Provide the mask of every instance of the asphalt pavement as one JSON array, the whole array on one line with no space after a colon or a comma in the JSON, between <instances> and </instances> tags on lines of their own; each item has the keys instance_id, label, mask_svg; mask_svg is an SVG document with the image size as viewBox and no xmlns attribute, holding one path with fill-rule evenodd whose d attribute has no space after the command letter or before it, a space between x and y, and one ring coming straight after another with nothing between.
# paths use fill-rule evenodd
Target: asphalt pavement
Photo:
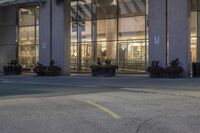
<instances>
[{"instance_id":1,"label":"asphalt pavement","mask_svg":"<svg viewBox=\"0 0 200 133\"><path fill-rule=\"evenodd\" d=\"M200 94L199 79L149 79L148 77L140 75L136 77L132 76L119 76L112 78L95 78L88 76L55 77L39 78L33 76L5 77L0 75L0 133L200 133Z\"/></svg>"}]
</instances>

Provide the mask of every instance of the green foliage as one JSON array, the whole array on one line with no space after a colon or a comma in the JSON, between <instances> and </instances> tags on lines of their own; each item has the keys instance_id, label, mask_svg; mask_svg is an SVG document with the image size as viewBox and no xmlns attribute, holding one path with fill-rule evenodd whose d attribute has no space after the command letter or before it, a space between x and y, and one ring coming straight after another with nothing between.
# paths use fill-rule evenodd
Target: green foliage
<instances>
[{"instance_id":1,"label":"green foliage","mask_svg":"<svg viewBox=\"0 0 200 133\"><path fill-rule=\"evenodd\" d=\"M59 76L61 74L61 70L62 70L60 67L55 65L55 61L53 60L51 60L49 64L49 66L44 66L43 64L39 63L38 62L35 68L34 67L34 72L37 73L38 76Z\"/></svg>"},{"instance_id":2,"label":"green foliage","mask_svg":"<svg viewBox=\"0 0 200 133\"><path fill-rule=\"evenodd\" d=\"M92 65L90 66L92 70L92 75L95 76L110 76L108 77L113 76L115 76L115 70L119 68L118 67L117 65L113 65L111 62L111 59L107 59L102 63L99 57L97 63L97 64Z\"/></svg>"},{"instance_id":3,"label":"green foliage","mask_svg":"<svg viewBox=\"0 0 200 133\"><path fill-rule=\"evenodd\" d=\"M12 60L10 63L9 61L5 67L4 65L4 74L7 75L20 75L22 72L22 67L18 62L17 60Z\"/></svg>"},{"instance_id":4,"label":"green foliage","mask_svg":"<svg viewBox=\"0 0 200 133\"><path fill-rule=\"evenodd\" d=\"M170 62L170 65L171 67L175 67L179 66L180 63L179 58L177 58L173 60Z\"/></svg>"},{"instance_id":5,"label":"green foliage","mask_svg":"<svg viewBox=\"0 0 200 133\"><path fill-rule=\"evenodd\" d=\"M159 65L159 61L154 61L156 60L152 61L151 67L150 65L147 69L147 72L149 72L151 77L163 77L161 76L165 73L165 69L160 66Z\"/></svg>"},{"instance_id":6,"label":"green foliage","mask_svg":"<svg viewBox=\"0 0 200 133\"><path fill-rule=\"evenodd\" d=\"M111 59L106 59L105 62L106 65L111 65Z\"/></svg>"}]
</instances>

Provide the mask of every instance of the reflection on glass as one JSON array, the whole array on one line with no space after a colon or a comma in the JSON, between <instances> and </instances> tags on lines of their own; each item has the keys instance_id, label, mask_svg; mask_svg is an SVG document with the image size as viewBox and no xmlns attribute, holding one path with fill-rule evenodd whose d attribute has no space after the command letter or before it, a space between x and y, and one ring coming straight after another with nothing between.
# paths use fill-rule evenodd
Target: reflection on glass
<instances>
[{"instance_id":1,"label":"reflection on glass","mask_svg":"<svg viewBox=\"0 0 200 133\"><path fill-rule=\"evenodd\" d=\"M95 0L95 2L97 6L96 8L97 8L96 14L96 18L99 19L114 18L118 17L117 16L117 0Z\"/></svg>"},{"instance_id":2,"label":"reflection on glass","mask_svg":"<svg viewBox=\"0 0 200 133\"><path fill-rule=\"evenodd\" d=\"M144 16L145 14L145 10L146 10L145 8L146 0L119 0L119 16L122 17L138 16Z\"/></svg>"},{"instance_id":3,"label":"reflection on glass","mask_svg":"<svg viewBox=\"0 0 200 133\"><path fill-rule=\"evenodd\" d=\"M28 7L26 8L20 8L19 13L19 49L18 53L19 57L19 61L23 68L33 68L36 63L38 62L39 58L39 25L38 27L39 21L39 15L38 10L39 12L39 7Z\"/></svg>"}]
</instances>

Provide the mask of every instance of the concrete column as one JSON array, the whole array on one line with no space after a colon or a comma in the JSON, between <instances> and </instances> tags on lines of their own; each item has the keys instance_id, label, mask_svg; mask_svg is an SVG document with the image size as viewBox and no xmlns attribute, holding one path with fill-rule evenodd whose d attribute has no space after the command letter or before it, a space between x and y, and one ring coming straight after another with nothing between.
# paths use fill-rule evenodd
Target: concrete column
<instances>
[{"instance_id":1,"label":"concrete column","mask_svg":"<svg viewBox=\"0 0 200 133\"><path fill-rule=\"evenodd\" d=\"M40 15L39 20L39 62L45 65L49 65L50 59L51 61L50 56L50 37L51 39L50 31L50 27L51 29L50 24L50 0L47 0L45 4L41 6L40 5L39 12L39 17Z\"/></svg>"},{"instance_id":2,"label":"concrete column","mask_svg":"<svg viewBox=\"0 0 200 133\"><path fill-rule=\"evenodd\" d=\"M164 67L166 67L167 58L166 55L167 50L166 45L167 47L166 40L166 0L149 0L149 16L148 20L149 30L149 65L153 60L160 61L160 65Z\"/></svg>"},{"instance_id":3,"label":"concrete column","mask_svg":"<svg viewBox=\"0 0 200 133\"><path fill-rule=\"evenodd\" d=\"M5 8L0 8L0 72L4 71L3 70L3 66L6 65L7 65L7 63L14 59L17 59L17 41L16 43L17 37L17 32L16 28L17 24L16 21L17 13L18 11L16 7L3 7Z\"/></svg>"},{"instance_id":4,"label":"concrete column","mask_svg":"<svg viewBox=\"0 0 200 133\"><path fill-rule=\"evenodd\" d=\"M52 5L52 60L54 60L56 64L57 65L58 65L62 68L63 72L63 74L65 74L65 70L64 53L65 49L64 44L65 44L64 27L64 4L62 3L58 4L57 5L55 0L53 0Z\"/></svg>"},{"instance_id":5,"label":"concrete column","mask_svg":"<svg viewBox=\"0 0 200 133\"><path fill-rule=\"evenodd\" d=\"M70 71L71 59L71 0L67 0L67 1L65 0L64 7L64 12L65 10L64 15L64 40L65 38L64 43L64 64L65 68L64 71L65 75L70 75Z\"/></svg>"},{"instance_id":6,"label":"concrete column","mask_svg":"<svg viewBox=\"0 0 200 133\"><path fill-rule=\"evenodd\" d=\"M188 77L190 72L189 68L190 60L190 29L189 31L190 26L189 22L190 20L189 18L190 14L190 10L189 5L190 5L188 0L169 0L169 59L170 61L176 58L179 58L181 63L180 65L185 69L183 76L186 77Z\"/></svg>"},{"instance_id":7,"label":"concrete column","mask_svg":"<svg viewBox=\"0 0 200 133\"><path fill-rule=\"evenodd\" d=\"M56 65L60 66L62 69L62 74L65 75L70 75L70 51L71 29L70 31L71 25L71 1L66 0L65 3L63 3L57 4L55 0L52 1L52 15L50 10L51 6L50 0L48 0L45 5L41 6L40 9L40 57L39 59L42 64L48 65L51 59L55 61ZM51 34L50 30L52 27L52 34ZM52 20L52 26L51 23L51 18ZM51 40L52 42L52 47L51 44Z\"/></svg>"}]
</instances>

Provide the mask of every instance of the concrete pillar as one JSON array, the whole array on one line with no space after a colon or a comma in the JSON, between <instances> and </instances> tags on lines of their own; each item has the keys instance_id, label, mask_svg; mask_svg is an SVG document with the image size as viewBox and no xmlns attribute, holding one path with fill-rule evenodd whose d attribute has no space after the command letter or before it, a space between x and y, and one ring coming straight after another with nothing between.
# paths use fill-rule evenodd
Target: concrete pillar
<instances>
[{"instance_id":1,"label":"concrete pillar","mask_svg":"<svg viewBox=\"0 0 200 133\"><path fill-rule=\"evenodd\" d=\"M50 59L51 61L50 56L50 47L51 49L50 42L50 37L51 39L50 31L50 27L51 29L50 24L50 0L48 0L44 5L40 6L39 11L39 62L45 65L49 65Z\"/></svg>"},{"instance_id":2,"label":"concrete pillar","mask_svg":"<svg viewBox=\"0 0 200 133\"><path fill-rule=\"evenodd\" d=\"M189 5L190 5L188 0L169 0L169 59L170 61L176 58L179 58L181 63L180 65L185 69L183 76L186 77L188 77L190 73L189 67L190 61L190 32L189 28L190 24L189 25L190 17L189 19L190 14L190 10Z\"/></svg>"},{"instance_id":3,"label":"concrete pillar","mask_svg":"<svg viewBox=\"0 0 200 133\"><path fill-rule=\"evenodd\" d=\"M55 61L56 65L60 66L62 69L62 74L65 75L70 75L70 51L71 29L70 31L71 25L71 1L67 0L63 3L61 3L57 4L55 0L52 0L52 15L51 12L51 0L48 0L45 5L40 7L40 63L48 65L51 59ZM51 27L52 29L52 34L51 31Z\"/></svg>"},{"instance_id":4,"label":"concrete pillar","mask_svg":"<svg viewBox=\"0 0 200 133\"><path fill-rule=\"evenodd\" d=\"M65 38L64 43L64 65L65 67L64 72L66 75L70 75L70 71L71 59L71 0L67 0L67 1L65 0L64 5L64 12L65 10L64 15L64 40Z\"/></svg>"},{"instance_id":5,"label":"concrete pillar","mask_svg":"<svg viewBox=\"0 0 200 133\"><path fill-rule=\"evenodd\" d=\"M66 1L65 3L56 4L56 2L55 0L53 1L52 16L52 55L52 59L55 60L56 64L60 66L61 67L63 71L63 75L69 75L70 73L70 35L68 34L72 33L70 31L71 18L69 14L71 13L70 8L71 10L70 1ZM68 18L65 18L66 17Z\"/></svg>"},{"instance_id":6,"label":"concrete pillar","mask_svg":"<svg viewBox=\"0 0 200 133\"><path fill-rule=\"evenodd\" d=\"M5 8L0 8L0 72L4 71L3 70L3 66L6 65L7 65L7 63L14 59L17 59L17 39L17 32L16 28L17 24L16 22L17 12L18 11L16 7L3 7Z\"/></svg>"},{"instance_id":7,"label":"concrete pillar","mask_svg":"<svg viewBox=\"0 0 200 133\"><path fill-rule=\"evenodd\" d=\"M166 0L149 0L149 16L148 20L149 32L149 65L153 60L160 61L160 65L164 67L166 67L167 63L167 56L166 56L167 51L166 30Z\"/></svg>"}]
</instances>

